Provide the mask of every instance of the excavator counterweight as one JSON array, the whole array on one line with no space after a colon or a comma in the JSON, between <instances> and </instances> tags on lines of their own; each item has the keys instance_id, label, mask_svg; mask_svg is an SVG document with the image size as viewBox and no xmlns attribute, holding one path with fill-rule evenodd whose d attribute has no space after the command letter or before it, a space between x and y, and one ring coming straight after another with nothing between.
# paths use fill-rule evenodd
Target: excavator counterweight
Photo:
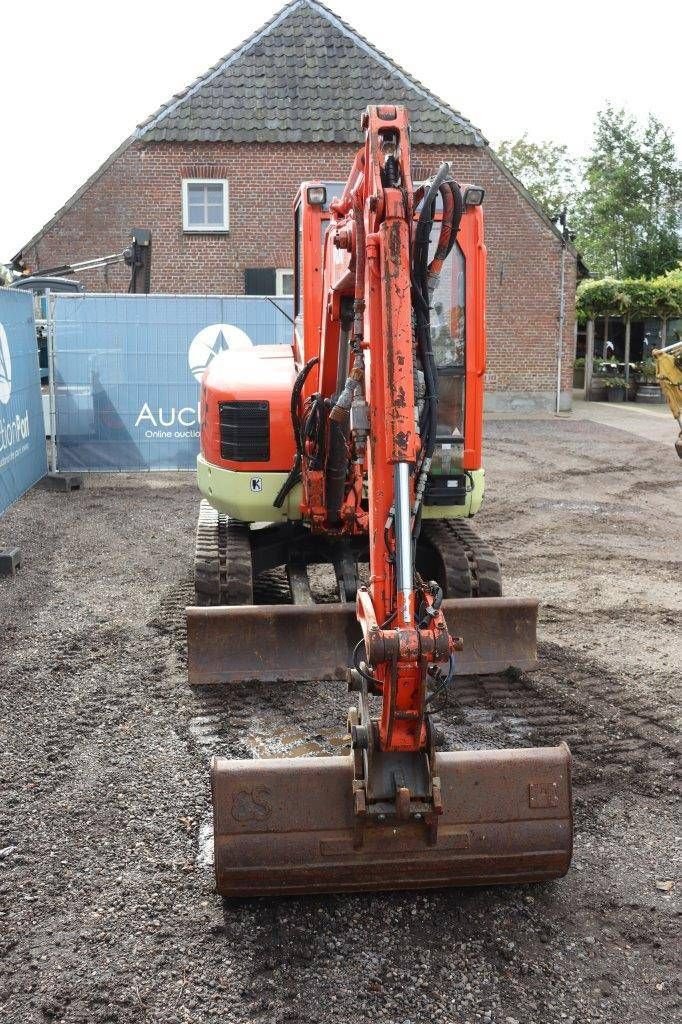
<instances>
[{"instance_id":1,"label":"excavator counterweight","mask_svg":"<svg viewBox=\"0 0 682 1024\"><path fill-rule=\"evenodd\" d=\"M421 185L412 181L408 117L402 106L369 106L362 118L364 141L345 184L304 182L295 203L294 337L291 346L260 346L221 353L209 365L202 379L199 484L202 496L195 551L196 606L187 609L188 669L191 684L344 680L354 703L348 714L348 756L212 761L215 866L218 891L226 897L521 882L559 877L568 870L573 845L569 748L440 751L431 709L464 676L535 668L537 601L502 597L499 561L469 523L483 501L482 418L485 363L485 253L481 187L458 185L447 162ZM276 577L281 601L260 603Z\"/></svg>"}]
</instances>

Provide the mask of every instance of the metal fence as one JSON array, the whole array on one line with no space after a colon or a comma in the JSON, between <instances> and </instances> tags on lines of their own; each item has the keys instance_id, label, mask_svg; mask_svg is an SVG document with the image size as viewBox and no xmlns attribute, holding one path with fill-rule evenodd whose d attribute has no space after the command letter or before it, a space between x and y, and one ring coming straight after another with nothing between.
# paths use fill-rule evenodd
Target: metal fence
<instances>
[{"instance_id":1,"label":"metal fence","mask_svg":"<svg viewBox=\"0 0 682 1024\"><path fill-rule=\"evenodd\" d=\"M66 294L49 296L48 339L53 371L57 467L61 471L109 471L187 469L194 468L199 436L198 383L209 361L222 350L252 344L291 343L293 302L282 298L160 295L122 295Z\"/></svg>"},{"instance_id":2,"label":"metal fence","mask_svg":"<svg viewBox=\"0 0 682 1024\"><path fill-rule=\"evenodd\" d=\"M0 287L0 515L47 472L47 467L38 355L32 295Z\"/></svg>"}]
</instances>

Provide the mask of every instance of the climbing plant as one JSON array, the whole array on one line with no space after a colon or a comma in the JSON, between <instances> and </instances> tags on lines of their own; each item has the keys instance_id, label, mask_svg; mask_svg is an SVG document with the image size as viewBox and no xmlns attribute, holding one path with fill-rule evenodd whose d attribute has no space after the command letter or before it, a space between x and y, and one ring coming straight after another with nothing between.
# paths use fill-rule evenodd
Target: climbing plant
<instances>
[{"instance_id":1,"label":"climbing plant","mask_svg":"<svg viewBox=\"0 0 682 1024\"><path fill-rule=\"evenodd\" d=\"M581 322L603 316L620 316L641 319L649 317L658 317L665 319L682 316L682 266L672 271L651 280L645 278L586 280L578 287L576 305L577 319Z\"/></svg>"}]
</instances>

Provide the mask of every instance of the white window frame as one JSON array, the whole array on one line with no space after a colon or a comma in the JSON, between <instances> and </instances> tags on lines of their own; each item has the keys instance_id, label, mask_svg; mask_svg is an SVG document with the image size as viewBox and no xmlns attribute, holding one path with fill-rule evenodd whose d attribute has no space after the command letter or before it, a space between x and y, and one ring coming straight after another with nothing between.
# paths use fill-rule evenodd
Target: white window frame
<instances>
[{"instance_id":1,"label":"white window frame","mask_svg":"<svg viewBox=\"0 0 682 1024\"><path fill-rule=\"evenodd\" d=\"M207 178L183 178L182 183L182 197L183 231L187 233L229 233L229 184L227 179ZM214 225L189 225L189 205L188 186L193 184L208 185L222 184L223 188L223 223Z\"/></svg>"},{"instance_id":2,"label":"white window frame","mask_svg":"<svg viewBox=\"0 0 682 1024\"><path fill-rule=\"evenodd\" d=\"M275 293L275 297L286 298L293 298L294 296L295 281L294 270L293 268L276 268L276 274L275 285L276 289ZM283 285L284 275L292 275L292 291L286 294L283 290Z\"/></svg>"}]
</instances>

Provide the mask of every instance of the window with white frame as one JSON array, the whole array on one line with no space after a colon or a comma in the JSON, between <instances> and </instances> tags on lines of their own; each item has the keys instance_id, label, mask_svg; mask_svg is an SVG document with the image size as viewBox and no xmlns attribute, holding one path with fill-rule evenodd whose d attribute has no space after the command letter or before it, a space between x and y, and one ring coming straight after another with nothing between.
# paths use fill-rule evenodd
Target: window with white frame
<instances>
[{"instance_id":1,"label":"window with white frame","mask_svg":"<svg viewBox=\"0 0 682 1024\"><path fill-rule=\"evenodd\" d=\"M183 229L187 232L227 232L229 228L229 200L228 181L224 179L184 179L182 183L183 215Z\"/></svg>"},{"instance_id":2,"label":"window with white frame","mask_svg":"<svg viewBox=\"0 0 682 1024\"><path fill-rule=\"evenodd\" d=\"M294 293L294 269L280 268L276 270L276 297L291 297Z\"/></svg>"}]
</instances>

